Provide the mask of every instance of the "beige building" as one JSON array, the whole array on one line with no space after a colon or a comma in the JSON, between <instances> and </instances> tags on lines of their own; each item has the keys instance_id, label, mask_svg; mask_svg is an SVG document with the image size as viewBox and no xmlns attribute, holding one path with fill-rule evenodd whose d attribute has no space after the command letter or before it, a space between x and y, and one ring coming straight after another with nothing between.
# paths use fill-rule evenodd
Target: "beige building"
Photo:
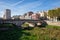
<instances>
[{"instance_id":1,"label":"beige building","mask_svg":"<svg viewBox=\"0 0 60 40\"><path fill-rule=\"evenodd\" d=\"M11 10L10 9L6 9L3 16L3 19L11 19Z\"/></svg>"}]
</instances>

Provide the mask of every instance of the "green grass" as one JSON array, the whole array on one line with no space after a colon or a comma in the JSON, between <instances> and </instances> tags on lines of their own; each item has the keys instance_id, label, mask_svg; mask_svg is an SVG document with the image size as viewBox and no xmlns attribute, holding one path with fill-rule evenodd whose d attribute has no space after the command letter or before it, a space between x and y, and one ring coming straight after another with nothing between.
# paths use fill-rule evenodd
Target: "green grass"
<instances>
[{"instance_id":1,"label":"green grass","mask_svg":"<svg viewBox=\"0 0 60 40\"><path fill-rule=\"evenodd\" d=\"M60 26L57 26L47 25L46 28L57 29L57 30L60 29Z\"/></svg>"},{"instance_id":2,"label":"green grass","mask_svg":"<svg viewBox=\"0 0 60 40\"><path fill-rule=\"evenodd\" d=\"M54 26L48 25L44 28L36 27L30 30L26 30L18 29L10 30L0 31L0 40L60 40L60 26Z\"/></svg>"}]
</instances>

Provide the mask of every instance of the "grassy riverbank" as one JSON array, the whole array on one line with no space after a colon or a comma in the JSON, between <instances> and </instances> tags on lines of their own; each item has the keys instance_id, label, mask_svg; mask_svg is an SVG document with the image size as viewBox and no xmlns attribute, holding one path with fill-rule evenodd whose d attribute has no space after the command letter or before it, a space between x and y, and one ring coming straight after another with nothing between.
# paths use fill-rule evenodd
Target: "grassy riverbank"
<instances>
[{"instance_id":1,"label":"grassy riverbank","mask_svg":"<svg viewBox=\"0 0 60 40\"><path fill-rule=\"evenodd\" d=\"M60 27L58 26L53 26L49 25L44 28L36 27L30 30L17 29L11 30L0 31L0 40L60 40Z\"/></svg>"}]
</instances>

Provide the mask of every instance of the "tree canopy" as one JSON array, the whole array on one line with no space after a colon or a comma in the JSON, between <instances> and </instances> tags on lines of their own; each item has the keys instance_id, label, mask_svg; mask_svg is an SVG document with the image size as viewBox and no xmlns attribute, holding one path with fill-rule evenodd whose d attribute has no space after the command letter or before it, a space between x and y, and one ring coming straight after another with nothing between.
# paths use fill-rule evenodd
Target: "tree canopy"
<instances>
[{"instance_id":1,"label":"tree canopy","mask_svg":"<svg viewBox=\"0 0 60 40\"><path fill-rule=\"evenodd\" d=\"M60 8L56 8L58 9L53 9L48 11L48 16L52 18L55 17L60 17Z\"/></svg>"}]
</instances>

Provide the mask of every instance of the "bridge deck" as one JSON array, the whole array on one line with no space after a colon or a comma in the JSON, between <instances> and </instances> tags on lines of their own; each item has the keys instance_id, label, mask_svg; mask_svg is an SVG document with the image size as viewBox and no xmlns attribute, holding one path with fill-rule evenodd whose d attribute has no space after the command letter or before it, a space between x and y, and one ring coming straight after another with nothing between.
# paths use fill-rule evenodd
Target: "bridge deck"
<instances>
[{"instance_id":1,"label":"bridge deck","mask_svg":"<svg viewBox=\"0 0 60 40\"><path fill-rule=\"evenodd\" d=\"M15 20L11 19L6 19L8 20L1 19L0 21L43 21L41 20L33 20L25 19L21 19L17 20L19 19L13 19Z\"/></svg>"}]
</instances>

